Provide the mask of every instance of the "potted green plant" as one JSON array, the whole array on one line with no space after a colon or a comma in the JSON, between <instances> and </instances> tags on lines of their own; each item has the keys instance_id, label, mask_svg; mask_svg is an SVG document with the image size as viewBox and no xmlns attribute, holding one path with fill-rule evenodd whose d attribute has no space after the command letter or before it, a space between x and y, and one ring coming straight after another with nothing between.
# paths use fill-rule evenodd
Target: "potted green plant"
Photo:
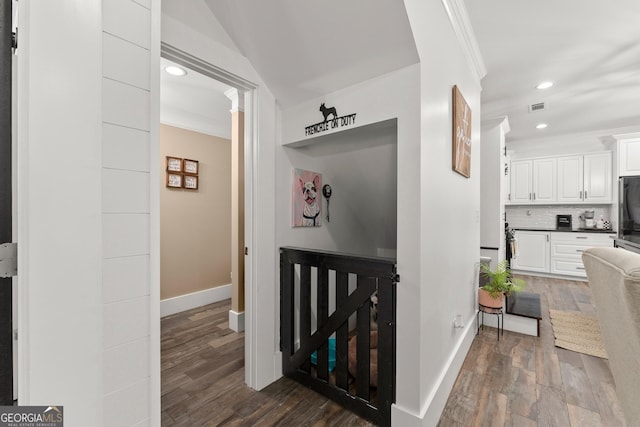
<instances>
[{"instance_id":1,"label":"potted green plant","mask_svg":"<svg viewBox=\"0 0 640 427\"><path fill-rule=\"evenodd\" d=\"M509 264L507 260L500 261L494 270L485 264L481 264L481 272L487 279L487 283L478 290L478 299L480 304L486 307L495 308L503 307L503 302L504 296L510 296L511 293L520 291L524 288L525 284L524 280L513 277L509 268Z\"/></svg>"}]
</instances>

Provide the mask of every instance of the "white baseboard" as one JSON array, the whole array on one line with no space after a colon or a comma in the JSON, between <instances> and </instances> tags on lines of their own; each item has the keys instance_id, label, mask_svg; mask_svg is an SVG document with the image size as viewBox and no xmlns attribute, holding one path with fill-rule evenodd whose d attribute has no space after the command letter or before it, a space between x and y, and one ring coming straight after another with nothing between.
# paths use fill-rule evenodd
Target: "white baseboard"
<instances>
[{"instance_id":1,"label":"white baseboard","mask_svg":"<svg viewBox=\"0 0 640 427\"><path fill-rule=\"evenodd\" d=\"M229 310L229 328L235 332L241 332L245 330L245 312L237 312L233 310Z\"/></svg>"},{"instance_id":2,"label":"white baseboard","mask_svg":"<svg viewBox=\"0 0 640 427\"><path fill-rule=\"evenodd\" d=\"M452 389L456 379L472 343L476 335L476 330L475 321L468 321L463 335L448 360L446 365L433 388L431 393L427 398L423 406L421 414L416 414L406 410L396 404L392 404L392 425L411 427L409 426L431 427L437 425Z\"/></svg>"},{"instance_id":3,"label":"white baseboard","mask_svg":"<svg viewBox=\"0 0 640 427\"><path fill-rule=\"evenodd\" d=\"M191 309L231 298L232 284L228 284L188 294L162 300L160 304L160 311L161 317L163 317Z\"/></svg>"}]
</instances>

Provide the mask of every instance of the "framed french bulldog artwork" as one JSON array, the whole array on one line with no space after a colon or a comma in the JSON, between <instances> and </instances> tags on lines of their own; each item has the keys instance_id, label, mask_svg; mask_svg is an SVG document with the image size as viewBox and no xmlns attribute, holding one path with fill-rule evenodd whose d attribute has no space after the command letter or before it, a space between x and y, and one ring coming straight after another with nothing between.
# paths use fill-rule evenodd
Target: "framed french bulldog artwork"
<instances>
[{"instance_id":1,"label":"framed french bulldog artwork","mask_svg":"<svg viewBox=\"0 0 640 427\"><path fill-rule=\"evenodd\" d=\"M471 111L469 106L459 90L457 86L453 85L453 146L452 155L453 170L468 178L470 177L471 155Z\"/></svg>"},{"instance_id":2,"label":"framed french bulldog artwork","mask_svg":"<svg viewBox=\"0 0 640 427\"><path fill-rule=\"evenodd\" d=\"M292 184L292 227L317 227L321 225L322 216L321 215L321 200L322 176L320 173L299 169L293 169Z\"/></svg>"}]
</instances>

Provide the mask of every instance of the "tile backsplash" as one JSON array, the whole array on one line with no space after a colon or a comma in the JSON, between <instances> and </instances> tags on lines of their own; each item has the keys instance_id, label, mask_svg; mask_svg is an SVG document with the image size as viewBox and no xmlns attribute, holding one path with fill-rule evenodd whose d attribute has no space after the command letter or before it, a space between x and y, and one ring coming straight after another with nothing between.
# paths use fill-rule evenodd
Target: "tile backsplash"
<instances>
[{"instance_id":1,"label":"tile backsplash","mask_svg":"<svg viewBox=\"0 0 640 427\"><path fill-rule=\"evenodd\" d=\"M611 206L607 205L593 206L559 205L529 206L506 206L506 220L510 228L556 228L556 215L561 214L572 214L572 225L574 229L580 228L581 224L580 216L587 210L594 210L595 214L594 220L598 220L601 216L606 220L610 220L614 229L616 221L612 217L612 213Z\"/></svg>"}]
</instances>

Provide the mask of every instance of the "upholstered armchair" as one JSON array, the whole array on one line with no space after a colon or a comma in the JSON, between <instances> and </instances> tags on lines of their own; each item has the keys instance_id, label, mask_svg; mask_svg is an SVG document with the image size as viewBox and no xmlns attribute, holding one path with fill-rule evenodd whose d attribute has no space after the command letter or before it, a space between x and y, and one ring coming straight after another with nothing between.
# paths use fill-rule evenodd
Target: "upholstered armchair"
<instances>
[{"instance_id":1,"label":"upholstered armchair","mask_svg":"<svg viewBox=\"0 0 640 427\"><path fill-rule=\"evenodd\" d=\"M603 342L609 357L609 363L616 385L616 392L629 426L640 426L640 405L637 400L640 389L640 255L620 248L598 247L586 250L582 257L588 278L601 327Z\"/></svg>"}]
</instances>

